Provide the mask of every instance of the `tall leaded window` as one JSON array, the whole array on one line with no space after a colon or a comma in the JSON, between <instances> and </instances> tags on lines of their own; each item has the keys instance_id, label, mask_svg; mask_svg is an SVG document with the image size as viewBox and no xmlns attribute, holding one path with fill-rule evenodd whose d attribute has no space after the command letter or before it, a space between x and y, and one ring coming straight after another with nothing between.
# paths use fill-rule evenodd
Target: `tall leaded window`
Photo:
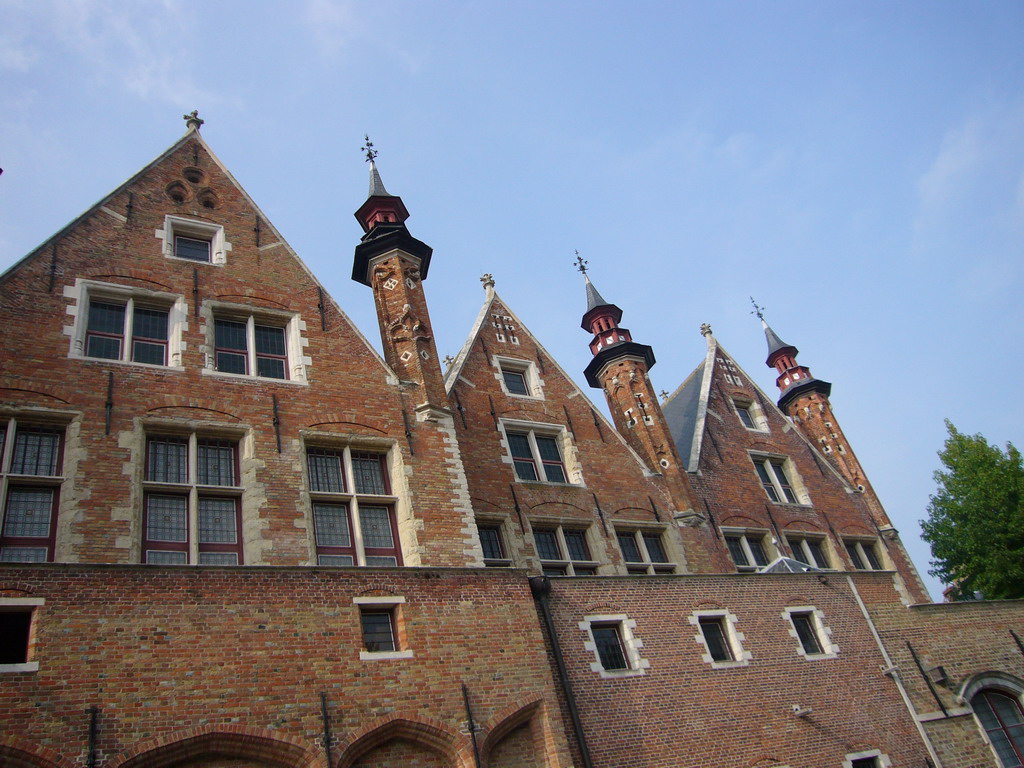
<instances>
[{"instance_id":1,"label":"tall leaded window","mask_svg":"<svg viewBox=\"0 0 1024 768\"><path fill-rule=\"evenodd\" d=\"M764 532L746 531L729 531L724 534L725 542L731 557L739 571L754 571L768 564L768 557L765 544L765 536Z\"/></svg>"},{"instance_id":2,"label":"tall leaded window","mask_svg":"<svg viewBox=\"0 0 1024 768\"><path fill-rule=\"evenodd\" d=\"M825 541L823 537L806 536L787 534L786 538L792 550L794 559L816 568L827 569L831 567L825 548Z\"/></svg>"},{"instance_id":3,"label":"tall leaded window","mask_svg":"<svg viewBox=\"0 0 1024 768\"><path fill-rule=\"evenodd\" d=\"M217 371L234 374L249 375L277 379L288 379L287 331L284 323L277 325L265 324L251 316L243 318L233 317L217 317L214 321L214 366Z\"/></svg>"},{"instance_id":4,"label":"tall leaded window","mask_svg":"<svg viewBox=\"0 0 1024 768\"><path fill-rule=\"evenodd\" d=\"M502 524L495 522L477 522L477 528L483 552L485 566L491 567L506 567L513 563L508 555L502 531Z\"/></svg>"},{"instance_id":5,"label":"tall leaded window","mask_svg":"<svg viewBox=\"0 0 1024 768\"><path fill-rule=\"evenodd\" d=\"M144 483L143 561L152 564L238 565L244 563L241 524L241 489L237 441L192 434L153 436L147 438Z\"/></svg>"},{"instance_id":6,"label":"tall leaded window","mask_svg":"<svg viewBox=\"0 0 1024 768\"><path fill-rule=\"evenodd\" d=\"M860 570L883 570L884 568L878 554L877 541L868 539L844 539L844 545L855 569Z\"/></svg>"},{"instance_id":7,"label":"tall leaded window","mask_svg":"<svg viewBox=\"0 0 1024 768\"><path fill-rule=\"evenodd\" d=\"M546 434L537 430L520 430L506 429L506 435L517 478L524 481L559 483L568 483L564 462L559 444L559 436L555 434Z\"/></svg>"},{"instance_id":8,"label":"tall leaded window","mask_svg":"<svg viewBox=\"0 0 1024 768\"><path fill-rule=\"evenodd\" d=\"M786 467L786 461L780 458L755 456L753 459L759 479L766 494L771 501L779 503L800 503L794 489Z\"/></svg>"},{"instance_id":9,"label":"tall leaded window","mask_svg":"<svg viewBox=\"0 0 1024 768\"><path fill-rule=\"evenodd\" d=\"M619 531L616 536L629 573L638 574L671 573L675 572L675 564L670 562L664 545L662 531Z\"/></svg>"},{"instance_id":10,"label":"tall leaded window","mask_svg":"<svg viewBox=\"0 0 1024 768\"><path fill-rule=\"evenodd\" d=\"M993 748L997 755L1003 768L1020 768L1024 763L1024 715L1018 698L1003 691L988 688L982 690L972 697L970 703Z\"/></svg>"},{"instance_id":11,"label":"tall leaded window","mask_svg":"<svg viewBox=\"0 0 1024 768\"><path fill-rule=\"evenodd\" d=\"M591 624L591 630L599 660L603 669L607 671L625 670L630 668L622 643L620 623L611 623Z\"/></svg>"},{"instance_id":12,"label":"tall leaded window","mask_svg":"<svg viewBox=\"0 0 1024 768\"><path fill-rule=\"evenodd\" d=\"M402 564L395 510L397 499L392 495L385 454L355 451L348 446L341 448L308 447L307 462L317 560L318 565L350 566L361 565L382 567L397 566Z\"/></svg>"},{"instance_id":13,"label":"tall leaded window","mask_svg":"<svg viewBox=\"0 0 1024 768\"><path fill-rule=\"evenodd\" d=\"M0 562L45 562L54 560L57 516L60 492L64 429L47 425L37 425L12 419L0 424L0 496L3 500L3 517L0 529Z\"/></svg>"}]
</instances>

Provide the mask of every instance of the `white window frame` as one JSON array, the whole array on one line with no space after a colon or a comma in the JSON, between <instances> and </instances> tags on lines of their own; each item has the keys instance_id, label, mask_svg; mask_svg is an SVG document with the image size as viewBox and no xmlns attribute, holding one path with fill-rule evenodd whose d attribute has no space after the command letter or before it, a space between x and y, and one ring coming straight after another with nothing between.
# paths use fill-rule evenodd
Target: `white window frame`
<instances>
[{"instance_id":1,"label":"white window frame","mask_svg":"<svg viewBox=\"0 0 1024 768\"><path fill-rule=\"evenodd\" d=\"M851 565L855 571L866 572L888 570L882 547L878 539L870 537L844 536L841 541ZM876 569L871 564L865 553L866 546L871 548L880 567ZM864 567L859 569L848 551L851 546L855 549Z\"/></svg>"},{"instance_id":2,"label":"white window frame","mask_svg":"<svg viewBox=\"0 0 1024 768\"><path fill-rule=\"evenodd\" d=\"M304 488L308 500L310 549L312 553L311 563L320 567L387 567L383 566L367 566L363 532L359 509L360 499L369 506L381 506L389 508L396 551L400 554L401 563L391 567L404 567L407 554L404 549L399 517L402 500L397 494L396 483L398 476L396 469L394 443L390 441L383 445L373 443L366 445L313 438L307 438L302 450L303 460ZM319 565L319 560L314 507L315 503L342 504L348 507L350 530L355 560L352 566ZM309 473L309 451L318 449L340 454L342 463L341 470L347 490L340 492L313 491ZM352 457L352 452L378 454L384 457L384 464L388 473L386 480L391 494L381 494L357 493Z\"/></svg>"},{"instance_id":3,"label":"white window frame","mask_svg":"<svg viewBox=\"0 0 1024 768\"><path fill-rule=\"evenodd\" d=\"M312 363L311 358L304 354L309 342L305 334L308 327L298 313L272 310L222 302L203 302L201 314L205 323L205 337L203 350L205 357L205 365L201 374L235 380L251 380L307 386L307 369ZM216 322L219 319L246 323L246 352L248 373L243 374L216 370ZM286 353L285 367L288 378L261 377L254 372L258 370L255 337L255 325L263 325L283 328L285 333Z\"/></svg>"},{"instance_id":4,"label":"white window frame","mask_svg":"<svg viewBox=\"0 0 1024 768\"><path fill-rule=\"evenodd\" d=\"M39 662L34 660L36 645L37 622L39 617L39 610L45 603L45 598L29 597L0 597L0 613L30 613L29 632L26 651L26 662L0 664L0 674L11 673L24 673L37 672L39 668Z\"/></svg>"},{"instance_id":5,"label":"white window frame","mask_svg":"<svg viewBox=\"0 0 1024 768\"><path fill-rule=\"evenodd\" d=\"M792 552L799 548L805 559L795 558L808 565L823 570L833 570L834 555L829 550L828 537L822 534L802 531L791 531L783 533L787 544ZM814 561L813 553L806 544L806 540L812 540L817 542L827 561L824 565L820 565Z\"/></svg>"},{"instance_id":6,"label":"white window frame","mask_svg":"<svg viewBox=\"0 0 1024 768\"><path fill-rule=\"evenodd\" d=\"M731 403L736 415L742 426L749 431L764 433L770 432L768 422L766 417L758 402L754 400L748 400L741 398L735 397L731 399ZM745 410L750 418L753 425L749 427L743 423L742 418L739 413L740 410Z\"/></svg>"},{"instance_id":7,"label":"white window frame","mask_svg":"<svg viewBox=\"0 0 1024 768\"><path fill-rule=\"evenodd\" d=\"M798 655L809 661L816 661L826 659L836 658L839 653L839 647L831 640L832 630L825 622L823 612L812 605L787 607L781 614L787 625L787 632L795 641ZM792 618L794 614L808 615L821 652L816 654L808 654L805 650L797 632Z\"/></svg>"},{"instance_id":8,"label":"white window frame","mask_svg":"<svg viewBox=\"0 0 1024 768\"><path fill-rule=\"evenodd\" d=\"M640 652L644 645L643 641L636 634L636 621L623 614L599 614L586 616L576 626L585 633L584 649L592 653L594 658L590 665L591 671L598 673L603 679L616 679L643 676L650 667L649 660L642 657ZM616 625L623 652L628 668L619 670L606 670L602 665L591 626L595 625Z\"/></svg>"},{"instance_id":9,"label":"white window frame","mask_svg":"<svg viewBox=\"0 0 1024 768\"><path fill-rule=\"evenodd\" d=\"M758 452L747 452L754 466L755 475L762 490L771 503L792 506L796 505L807 506L811 505L810 497L792 459L786 455ZM772 499L767 493L757 469L757 464L767 463L766 470L779 500ZM780 481L776 475L773 463L780 463L796 502L788 501Z\"/></svg>"},{"instance_id":10,"label":"white window frame","mask_svg":"<svg viewBox=\"0 0 1024 768\"><path fill-rule=\"evenodd\" d=\"M707 610L697 610L690 614L687 620L696 629L694 639L704 650L702 660L714 669L730 669L749 665L753 657L751 653L743 648L744 634L737 629L737 616L727 609L709 609ZM701 625L701 619L714 619L721 623L726 642L733 656L732 660L718 661L713 658Z\"/></svg>"},{"instance_id":11,"label":"white window frame","mask_svg":"<svg viewBox=\"0 0 1024 768\"><path fill-rule=\"evenodd\" d=\"M158 424L147 424L143 442L141 479L142 499L140 550L140 563L160 566L155 563L148 563L148 552L178 551L180 550L146 549L148 512L146 499L149 494L183 496L187 498L186 508L187 544L186 561L183 565L210 567L230 567L223 564L201 564L199 520L200 498L231 498L237 506L237 547L239 558L238 566L247 563L244 532L245 518L243 461L248 442L244 431L226 430L187 430L177 426ZM151 439L159 440L167 438L187 440L187 472L184 484L148 480L148 452ZM198 445L201 440L222 440L234 444L236 485L201 485L198 481Z\"/></svg>"},{"instance_id":12,"label":"white window frame","mask_svg":"<svg viewBox=\"0 0 1024 768\"><path fill-rule=\"evenodd\" d=\"M733 528L723 527L721 531L726 549L738 572L749 573L756 572L765 566L757 564L748 541L748 537L758 539L762 546L766 561L765 565L770 564L773 560L772 552L773 546L770 540L769 531L763 529L741 528ZM724 539L727 537L734 537L739 538L741 547L748 560L749 565L741 565L733 560L732 553Z\"/></svg>"},{"instance_id":13,"label":"white window frame","mask_svg":"<svg viewBox=\"0 0 1024 768\"><path fill-rule=\"evenodd\" d=\"M224 265L227 261L227 253L232 250L232 244L227 241L223 226L206 221L166 214L163 228L155 230L155 237L162 241L161 250L165 257L175 261L196 264ZM211 260L207 262L179 257L175 255L175 237L180 236L210 241Z\"/></svg>"},{"instance_id":14,"label":"white window frame","mask_svg":"<svg viewBox=\"0 0 1024 768\"><path fill-rule=\"evenodd\" d=\"M615 528L616 542L622 552L621 544L618 540L618 536L632 536L637 545L642 561L627 561L623 551L623 563L629 573L653 575L658 574L675 574L677 569L677 564L672 561L656 563L652 561L646 543L645 536L657 536L660 540L661 544L666 556L670 556L670 548L667 544L664 528L637 528L626 526L622 528Z\"/></svg>"},{"instance_id":15,"label":"white window frame","mask_svg":"<svg viewBox=\"0 0 1024 768\"><path fill-rule=\"evenodd\" d=\"M502 391L507 396L513 398L536 400L544 400L543 382L538 373L536 364L532 361L498 355L492 355L492 364L497 370L495 377L498 381ZM514 393L509 390L504 378L504 373L506 371L522 374L525 382L527 394Z\"/></svg>"},{"instance_id":16,"label":"white window frame","mask_svg":"<svg viewBox=\"0 0 1024 768\"><path fill-rule=\"evenodd\" d=\"M181 295L77 278L74 285L65 287L64 296L73 300L66 312L74 318L73 324L64 328L64 334L70 337L69 358L101 361L106 364L116 363L152 369L184 370L181 357L187 345L183 340L183 332L188 329L187 315L187 304ZM95 301L124 304L126 309L122 348L120 359L93 357L86 355L86 344L90 303ZM136 301L147 308L165 309L168 313L167 355L165 366L132 361L132 347L133 315Z\"/></svg>"},{"instance_id":17,"label":"white window frame","mask_svg":"<svg viewBox=\"0 0 1024 768\"><path fill-rule=\"evenodd\" d=\"M359 611L360 645L363 645L362 624L362 614L363 609L387 611L391 614L392 629L396 650L392 651L368 651L361 647L359 657L361 661L382 661L414 658L414 651L407 646L401 606L406 605L406 598L402 596L358 596L353 598L353 603Z\"/></svg>"},{"instance_id":18,"label":"white window frame","mask_svg":"<svg viewBox=\"0 0 1024 768\"><path fill-rule=\"evenodd\" d=\"M557 486L567 485L582 486L583 482L575 447L564 425L503 419L500 423L500 438L503 451L502 462L510 465L516 483L540 483ZM507 435L509 431L517 433L526 433L530 446L538 476L538 480L525 480L520 478L515 467L515 462ZM545 437L554 438L558 447L566 480L564 483L548 481L543 471L543 463L535 438L538 434Z\"/></svg>"},{"instance_id":19,"label":"white window frame","mask_svg":"<svg viewBox=\"0 0 1024 768\"><path fill-rule=\"evenodd\" d=\"M878 762L879 768L891 768L892 764L890 757L876 748L871 750L861 751L853 753L849 753L844 756L843 768L853 768L853 761L868 758L877 758Z\"/></svg>"}]
</instances>

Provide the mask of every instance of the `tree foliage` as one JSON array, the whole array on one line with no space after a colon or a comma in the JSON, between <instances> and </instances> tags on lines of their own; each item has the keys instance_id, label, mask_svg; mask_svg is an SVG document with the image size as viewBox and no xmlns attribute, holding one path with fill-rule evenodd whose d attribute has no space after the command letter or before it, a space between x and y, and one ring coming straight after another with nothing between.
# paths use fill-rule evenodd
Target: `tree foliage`
<instances>
[{"instance_id":1,"label":"tree foliage","mask_svg":"<svg viewBox=\"0 0 1024 768\"><path fill-rule=\"evenodd\" d=\"M983 436L962 434L947 420L948 437L939 456L944 469L934 472L938 490L930 498L927 520L922 521L923 537L931 546L933 558L930 573L953 587L955 599L971 599L977 591L987 599L1024 598L1024 466L1021 453L1009 442L1005 452L995 445L990 445Z\"/></svg>"}]
</instances>

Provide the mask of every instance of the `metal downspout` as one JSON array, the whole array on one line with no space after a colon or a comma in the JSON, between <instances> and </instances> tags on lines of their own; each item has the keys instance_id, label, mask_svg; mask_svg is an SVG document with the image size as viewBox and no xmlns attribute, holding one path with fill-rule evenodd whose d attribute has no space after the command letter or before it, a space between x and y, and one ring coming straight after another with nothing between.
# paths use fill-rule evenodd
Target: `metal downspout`
<instances>
[{"instance_id":1,"label":"metal downspout","mask_svg":"<svg viewBox=\"0 0 1024 768\"><path fill-rule=\"evenodd\" d=\"M529 579L532 594L539 605L548 635L550 639L556 664L572 722L574 732L583 762L584 768L594 768L587 744L583 727L559 642L554 627L549 608L548 599L551 589L550 579L546 576L534 576Z\"/></svg>"},{"instance_id":2,"label":"metal downspout","mask_svg":"<svg viewBox=\"0 0 1024 768\"><path fill-rule=\"evenodd\" d=\"M919 721L917 714L899 674L899 670L895 667L885 646L851 576L847 575L846 580L883 658L887 668L891 671L889 675L896 684L906 707L914 722L932 761L936 768L944 768L923 724Z\"/></svg>"}]
</instances>

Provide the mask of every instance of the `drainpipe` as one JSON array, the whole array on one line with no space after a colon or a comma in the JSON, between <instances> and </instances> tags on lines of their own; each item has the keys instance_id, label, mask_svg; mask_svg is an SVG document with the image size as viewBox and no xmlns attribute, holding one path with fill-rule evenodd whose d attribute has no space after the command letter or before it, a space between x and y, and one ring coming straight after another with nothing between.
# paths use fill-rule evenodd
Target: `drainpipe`
<instances>
[{"instance_id":1,"label":"drainpipe","mask_svg":"<svg viewBox=\"0 0 1024 768\"><path fill-rule=\"evenodd\" d=\"M551 589L550 577L545 576L534 576L529 579L531 591L539 606L551 644L560 680L567 704L572 722L574 733L580 750L584 768L593 768L593 764L586 741L585 735L558 638L552 621L548 599Z\"/></svg>"},{"instance_id":2,"label":"drainpipe","mask_svg":"<svg viewBox=\"0 0 1024 768\"><path fill-rule=\"evenodd\" d=\"M847 575L846 580L875 641L887 667L892 672L888 673L896 684L904 703L914 722L935 768L944 768L923 724L919 721L917 714L904 685L900 677L899 671L895 666L883 643L883 642L851 576Z\"/></svg>"}]
</instances>

